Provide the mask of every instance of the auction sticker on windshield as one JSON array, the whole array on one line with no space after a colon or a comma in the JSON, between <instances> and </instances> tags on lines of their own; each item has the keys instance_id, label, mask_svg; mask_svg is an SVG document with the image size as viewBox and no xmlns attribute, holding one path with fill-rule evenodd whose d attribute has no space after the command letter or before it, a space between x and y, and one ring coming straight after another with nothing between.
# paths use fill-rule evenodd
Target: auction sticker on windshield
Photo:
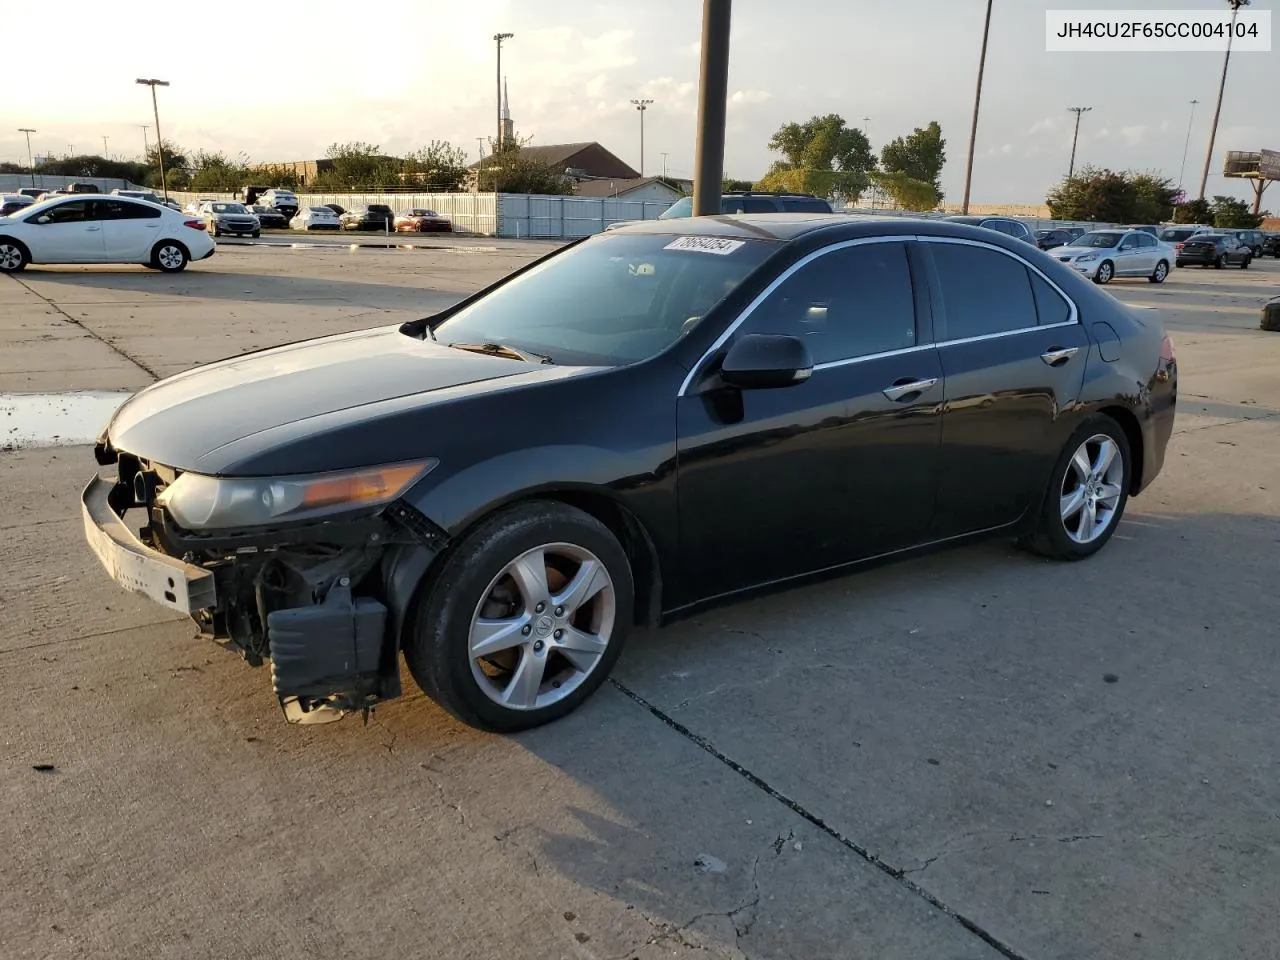
<instances>
[{"instance_id":1,"label":"auction sticker on windshield","mask_svg":"<svg viewBox=\"0 0 1280 960\"><path fill-rule=\"evenodd\" d=\"M728 255L744 245L746 241L721 238L697 236L688 236L679 238L666 245L663 249L674 250L687 250L722 255Z\"/></svg>"}]
</instances>

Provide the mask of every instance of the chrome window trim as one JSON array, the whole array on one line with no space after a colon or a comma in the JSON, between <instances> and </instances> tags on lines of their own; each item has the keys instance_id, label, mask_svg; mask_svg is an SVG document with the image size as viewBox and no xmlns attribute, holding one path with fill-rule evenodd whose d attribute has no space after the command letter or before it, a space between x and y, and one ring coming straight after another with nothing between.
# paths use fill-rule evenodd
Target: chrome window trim
<instances>
[{"instance_id":1,"label":"chrome window trim","mask_svg":"<svg viewBox=\"0 0 1280 960\"><path fill-rule=\"evenodd\" d=\"M863 237L838 242L811 252L792 264L772 281L723 331L692 367L682 382L677 394L677 398L686 396L688 388L709 357L719 350L750 315L783 283L799 270L820 257L846 248L876 243L887 243L894 242L905 243L918 239L910 234L887 236ZM916 349L927 344L904 349ZM842 363L846 361L831 361L831 363Z\"/></svg>"},{"instance_id":2,"label":"chrome window trim","mask_svg":"<svg viewBox=\"0 0 1280 960\"><path fill-rule=\"evenodd\" d=\"M695 376L711 355L721 348L724 344L761 303L798 270L822 256L846 248L875 243L906 242L947 243L972 246L995 251L1009 257L1035 273L1068 304L1070 320L981 335L913 345L909 347L815 364L814 371L823 370L933 349L1021 335L1035 331L1079 325L1079 312L1075 301L1051 278L1038 268L1016 253L990 243L963 238L931 236L894 235L858 238L839 242L812 252L791 265L770 283L717 338L692 367L679 388L677 398L684 397Z\"/></svg>"}]
</instances>

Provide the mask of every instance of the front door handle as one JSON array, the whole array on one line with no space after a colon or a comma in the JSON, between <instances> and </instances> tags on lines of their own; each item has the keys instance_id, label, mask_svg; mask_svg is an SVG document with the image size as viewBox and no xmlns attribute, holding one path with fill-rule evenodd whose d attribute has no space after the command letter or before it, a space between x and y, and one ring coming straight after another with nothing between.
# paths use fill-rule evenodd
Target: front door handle
<instances>
[{"instance_id":1,"label":"front door handle","mask_svg":"<svg viewBox=\"0 0 1280 960\"><path fill-rule=\"evenodd\" d=\"M101 226L86 226L86 232L95 232L101 230Z\"/></svg>"},{"instance_id":2,"label":"front door handle","mask_svg":"<svg viewBox=\"0 0 1280 960\"><path fill-rule=\"evenodd\" d=\"M891 401L901 401L912 395L918 395L928 390L938 383L938 378L931 378L927 379L911 379L896 382L882 391L883 395Z\"/></svg>"},{"instance_id":3,"label":"front door handle","mask_svg":"<svg viewBox=\"0 0 1280 960\"><path fill-rule=\"evenodd\" d=\"M1052 348L1041 355L1041 359L1047 364L1051 366L1061 366L1070 360L1078 351L1079 347L1070 347L1066 348Z\"/></svg>"}]
</instances>

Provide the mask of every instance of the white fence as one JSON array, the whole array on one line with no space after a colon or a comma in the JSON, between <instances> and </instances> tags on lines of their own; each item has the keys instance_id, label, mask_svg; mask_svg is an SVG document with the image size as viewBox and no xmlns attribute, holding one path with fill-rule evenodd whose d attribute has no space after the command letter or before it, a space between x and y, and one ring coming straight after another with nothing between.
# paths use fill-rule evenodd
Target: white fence
<instances>
[{"instance_id":1,"label":"white fence","mask_svg":"<svg viewBox=\"0 0 1280 960\"><path fill-rule=\"evenodd\" d=\"M104 193L114 189L148 190L122 178L65 176L61 175L37 174L33 177L25 172L18 174L0 174L0 193L13 193L22 188L34 188L49 191L61 189L72 183L81 183L94 184Z\"/></svg>"},{"instance_id":2,"label":"white fence","mask_svg":"<svg viewBox=\"0 0 1280 960\"><path fill-rule=\"evenodd\" d=\"M501 216L499 235L504 237L563 238L577 238L601 232L612 222L655 219L669 207L672 201L651 201L563 196L500 194L499 208Z\"/></svg>"}]
</instances>

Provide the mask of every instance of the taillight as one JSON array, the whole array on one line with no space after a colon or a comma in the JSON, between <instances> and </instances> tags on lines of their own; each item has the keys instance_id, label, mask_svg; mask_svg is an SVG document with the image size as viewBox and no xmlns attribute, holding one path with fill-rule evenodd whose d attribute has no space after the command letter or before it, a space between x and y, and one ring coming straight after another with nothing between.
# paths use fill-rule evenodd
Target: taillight
<instances>
[{"instance_id":1,"label":"taillight","mask_svg":"<svg viewBox=\"0 0 1280 960\"><path fill-rule=\"evenodd\" d=\"M205 230L206 226L203 220L195 220L193 219L184 221L184 226L195 229L201 230Z\"/></svg>"}]
</instances>

